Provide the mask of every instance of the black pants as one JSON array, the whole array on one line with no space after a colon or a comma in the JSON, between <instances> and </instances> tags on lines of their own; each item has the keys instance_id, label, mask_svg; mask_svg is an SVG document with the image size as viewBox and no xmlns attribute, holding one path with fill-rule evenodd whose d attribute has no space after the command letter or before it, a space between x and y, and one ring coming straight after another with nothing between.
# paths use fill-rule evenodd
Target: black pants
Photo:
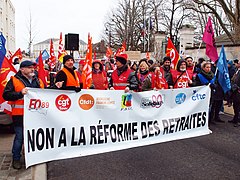
<instances>
[{"instance_id":1,"label":"black pants","mask_svg":"<svg viewBox=\"0 0 240 180\"><path fill-rule=\"evenodd\" d=\"M223 100L212 100L211 104L210 105L210 113L209 122L216 121L219 119L221 118L219 118L219 114L222 104Z\"/></svg>"},{"instance_id":2,"label":"black pants","mask_svg":"<svg viewBox=\"0 0 240 180\"><path fill-rule=\"evenodd\" d=\"M240 122L239 116L240 106L240 94L235 94L233 97L233 109L234 113L233 122L235 123Z\"/></svg>"}]
</instances>

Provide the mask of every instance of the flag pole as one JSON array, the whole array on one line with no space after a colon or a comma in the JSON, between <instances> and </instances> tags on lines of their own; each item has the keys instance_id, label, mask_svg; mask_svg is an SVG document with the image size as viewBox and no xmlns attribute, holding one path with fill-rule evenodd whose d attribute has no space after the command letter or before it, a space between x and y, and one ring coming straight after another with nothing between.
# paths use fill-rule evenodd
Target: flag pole
<instances>
[{"instance_id":1,"label":"flag pole","mask_svg":"<svg viewBox=\"0 0 240 180\"><path fill-rule=\"evenodd\" d=\"M203 40L202 40L197 51L196 57L195 58L195 62L198 58L198 57L200 50Z\"/></svg>"}]
</instances>

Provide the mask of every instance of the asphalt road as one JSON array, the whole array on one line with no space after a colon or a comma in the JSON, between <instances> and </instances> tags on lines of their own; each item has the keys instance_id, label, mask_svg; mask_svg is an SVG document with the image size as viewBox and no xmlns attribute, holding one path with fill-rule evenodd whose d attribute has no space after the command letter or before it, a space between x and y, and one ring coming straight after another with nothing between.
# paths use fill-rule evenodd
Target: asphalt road
<instances>
[{"instance_id":1,"label":"asphalt road","mask_svg":"<svg viewBox=\"0 0 240 180\"><path fill-rule=\"evenodd\" d=\"M215 125L210 125L210 129L214 132L212 134L194 138L174 141L152 145L124 150L101 154L83 157L49 162L47 165L48 180L84 179L99 180L113 179L122 180L132 180L151 179L155 180L162 179L205 179L203 180L212 179L210 180L219 179L240 179L240 127L235 127L227 121L233 117L223 115L222 118L226 123L219 123Z\"/></svg>"}]
</instances>

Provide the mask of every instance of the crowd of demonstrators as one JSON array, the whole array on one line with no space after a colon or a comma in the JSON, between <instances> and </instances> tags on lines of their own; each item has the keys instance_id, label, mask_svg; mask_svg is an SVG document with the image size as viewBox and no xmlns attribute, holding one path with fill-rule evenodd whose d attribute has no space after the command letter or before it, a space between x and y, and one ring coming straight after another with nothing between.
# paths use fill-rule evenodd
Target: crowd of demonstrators
<instances>
[{"instance_id":1,"label":"crowd of demonstrators","mask_svg":"<svg viewBox=\"0 0 240 180\"><path fill-rule=\"evenodd\" d=\"M201 58L198 59L198 63L195 64L192 57L188 56L184 59L180 59L177 64L175 69L171 69L171 61L170 57L164 57L160 62L146 59L145 58L131 63L128 58L128 54L119 54L114 57L116 58L103 62L100 60L94 60L92 64L92 89L103 90L124 90L126 94L130 91L139 92L143 91L167 89L186 88L195 86L208 85L211 89L211 94L209 112L209 123L224 122L220 118L219 113L223 104L223 100L226 99L229 105L233 104L234 113L234 117L232 121L236 127L240 125L239 113L240 109L240 63L238 60L228 61L228 65L229 75L231 79L232 90L225 94L217 79L217 71L216 64ZM38 79L38 74L35 70L37 64L28 60L22 61L20 65L18 59L12 63L19 66L19 70L15 76L11 78L4 89L3 98L13 104L13 117L14 127L16 134L14 141L12 150L13 154L13 167L20 170L21 166L20 160L23 141L23 97L27 92L27 87L39 88L43 88L44 86L42 81ZM60 68L60 63L55 68L56 74L52 77L50 76L52 71L53 71L46 60L44 67L46 76L50 79L51 82L48 88L67 90L73 90L77 92L81 91L83 84L82 78L83 68L85 61L81 60L77 69L74 66L74 58L70 55L65 55L63 58L62 68Z\"/></svg>"},{"instance_id":2,"label":"crowd of demonstrators","mask_svg":"<svg viewBox=\"0 0 240 180\"><path fill-rule=\"evenodd\" d=\"M23 98L25 94L26 95L28 91L27 87L36 88L44 88L44 86L43 82L39 79L37 77L35 73L35 69L36 63L32 63L34 62L28 60L21 62L21 63L19 67L19 71L13 76L11 78L7 83L3 93L3 96L4 100L9 101L9 102L12 106L12 116L13 124L15 132L15 137L13 142L12 151L13 161L12 165L14 169L21 169L22 166L20 161L22 148L23 144L23 120L24 106L24 102Z\"/></svg>"}]
</instances>

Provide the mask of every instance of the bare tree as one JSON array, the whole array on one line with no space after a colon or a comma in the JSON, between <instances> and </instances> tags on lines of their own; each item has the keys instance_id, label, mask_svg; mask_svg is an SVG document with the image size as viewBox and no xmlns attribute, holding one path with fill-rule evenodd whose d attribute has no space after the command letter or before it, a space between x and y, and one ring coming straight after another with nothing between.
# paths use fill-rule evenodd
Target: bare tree
<instances>
[{"instance_id":1,"label":"bare tree","mask_svg":"<svg viewBox=\"0 0 240 180\"><path fill-rule=\"evenodd\" d=\"M240 4L239 0L193 0L194 4L192 2L192 9L200 13L211 14L216 18L215 23L214 21L215 27L215 31L218 35L223 33L224 32L235 45L238 41L239 43L240 38L239 33L240 35ZM216 29L216 28L218 24L219 24L221 28ZM234 33L230 32L234 29ZM197 9L195 5L197 5Z\"/></svg>"},{"instance_id":2,"label":"bare tree","mask_svg":"<svg viewBox=\"0 0 240 180\"><path fill-rule=\"evenodd\" d=\"M29 37L28 40L28 53L27 53L29 56L30 58L32 53L31 50L32 46L35 36L36 36L33 31L34 27L33 22L31 11L30 11L28 24L27 25L27 29Z\"/></svg>"}]
</instances>

